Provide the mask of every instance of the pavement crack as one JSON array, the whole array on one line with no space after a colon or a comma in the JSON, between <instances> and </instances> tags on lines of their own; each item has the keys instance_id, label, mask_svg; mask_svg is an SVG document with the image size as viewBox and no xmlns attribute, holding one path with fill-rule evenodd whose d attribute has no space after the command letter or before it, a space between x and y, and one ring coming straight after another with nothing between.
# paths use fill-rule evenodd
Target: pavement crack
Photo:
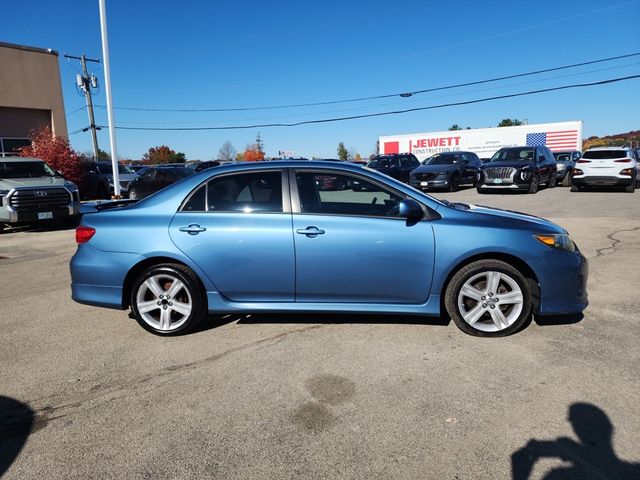
<instances>
[{"instance_id":1,"label":"pavement crack","mask_svg":"<svg viewBox=\"0 0 640 480\"><path fill-rule=\"evenodd\" d=\"M132 395L131 390L135 388L149 391L167 383L171 381L170 376L176 376L179 372L217 361L229 355L257 346L263 346L270 347L290 335L299 334L324 327L324 324L316 324L290 330L229 349L201 360L167 367L158 372L133 380L116 385L94 386L85 392L73 397L73 401L69 402L60 397L56 400L50 397L27 402L32 406L34 413L34 425L32 431L36 431L46 427L49 422L75 414L79 412L92 410L106 404ZM0 410L0 428L11 425L20 420L13 409ZM37 403L44 405L38 408Z\"/></svg>"},{"instance_id":2,"label":"pavement crack","mask_svg":"<svg viewBox=\"0 0 640 480\"><path fill-rule=\"evenodd\" d=\"M637 226L630 229L624 229L616 230L607 235L607 239L611 241L611 243L609 246L597 249L595 256L590 258L593 259L607 255L614 254L617 250L619 244L623 241L615 237L619 234L627 232L632 232L640 230L640 226Z\"/></svg>"}]
</instances>

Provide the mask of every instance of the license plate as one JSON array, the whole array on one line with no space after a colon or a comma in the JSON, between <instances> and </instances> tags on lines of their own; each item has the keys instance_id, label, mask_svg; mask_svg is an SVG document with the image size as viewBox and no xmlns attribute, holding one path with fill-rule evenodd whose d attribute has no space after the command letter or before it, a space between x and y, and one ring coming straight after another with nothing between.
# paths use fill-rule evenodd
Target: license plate
<instances>
[{"instance_id":1,"label":"license plate","mask_svg":"<svg viewBox=\"0 0 640 480\"><path fill-rule=\"evenodd\" d=\"M53 213L51 212L39 212L38 215L38 220L52 219L53 217Z\"/></svg>"},{"instance_id":2,"label":"license plate","mask_svg":"<svg viewBox=\"0 0 640 480\"><path fill-rule=\"evenodd\" d=\"M501 179L494 179L493 183L495 184L499 184L503 183L503 180Z\"/></svg>"},{"instance_id":3,"label":"license plate","mask_svg":"<svg viewBox=\"0 0 640 480\"><path fill-rule=\"evenodd\" d=\"M419 184L422 186L428 186L428 182L427 181L423 181Z\"/></svg>"}]
</instances>

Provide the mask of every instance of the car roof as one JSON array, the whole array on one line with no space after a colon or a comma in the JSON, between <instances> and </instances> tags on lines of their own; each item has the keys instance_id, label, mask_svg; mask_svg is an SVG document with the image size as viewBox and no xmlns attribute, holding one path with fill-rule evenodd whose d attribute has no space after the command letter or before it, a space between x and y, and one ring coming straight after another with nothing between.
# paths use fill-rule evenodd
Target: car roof
<instances>
[{"instance_id":1,"label":"car roof","mask_svg":"<svg viewBox=\"0 0 640 480\"><path fill-rule=\"evenodd\" d=\"M21 162L34 161L43 162L43 160L38 158L32 157L31 157L9 156L7 157L0 157L0 161L5 162Z\"/></svg>"},{"instance_id":2,"label":"car roof","mask_svg":"<svg viewBox=\"0 0 640 480\"><path fill-rule=\"evenodd\" d=\"M613 146L609 146L607 147L594 147L587 150L588 151L594 151L613 150L632 150L628 147Z\"/></svg>"}]
</instances>

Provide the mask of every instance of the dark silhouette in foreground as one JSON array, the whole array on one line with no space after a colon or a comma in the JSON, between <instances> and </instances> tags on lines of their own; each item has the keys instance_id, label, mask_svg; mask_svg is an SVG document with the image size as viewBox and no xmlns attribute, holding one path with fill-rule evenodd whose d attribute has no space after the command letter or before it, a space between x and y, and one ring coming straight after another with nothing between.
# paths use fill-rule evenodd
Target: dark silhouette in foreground
<instances>
[{"instance_id":1,"label":"dark silhouette in foreground","mask_svg":"<svg viewBox=\"0 0 640 480\"><path fill-rule=\"evenodd\" d=\"M512 480L527 480L531 474L536 462L545 458L557 458L565 462L570 462L570 465L554 468L541 477L547 480L564 480L613 479L617 480L640 479L640 463L625 462L617 457L613 449L612 440L614 428L605 412L594 405L585 403L573 403L569 409L569 418L579 442L565 436L551 441L530 440L526 446L512 454Z\"/></svg>"},{"instance_id":2,"label":"dark silhouette in foreground","mask_svg":"<svg viewBox=\"0 0 640 480\"><path fill-rule=\"evenodd\" d=\"M0 395L0 478L5 473L17 457L25 444L27 439L31 432L34 419L34 411L27 405L11 398Z\"/></svg>"}]
</instances>

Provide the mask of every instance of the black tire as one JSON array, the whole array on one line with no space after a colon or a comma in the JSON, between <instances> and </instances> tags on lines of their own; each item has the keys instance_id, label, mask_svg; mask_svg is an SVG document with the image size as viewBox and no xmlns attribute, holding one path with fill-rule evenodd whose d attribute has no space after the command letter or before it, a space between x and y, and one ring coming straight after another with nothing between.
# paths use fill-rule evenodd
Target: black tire
<instances>
[{"instance_id":1,"label":"black tire","mask_svg":"<svg viewBox=\"0 0 640 480\"><path fill-rule=\"evenodd\" d=\"M166 336L183 334L193 329L201 320L207 311L207 305L205 291L199 279L191 269L179 264L166 263L153 266L143 271L135 281L130 293L130 303L132 311L138 323L146 330L157 335ZM191 309L189 315L184 315L175 322L180 325L174 328L164 329L158 328L145 321L138 309L137 296L146 281L155 276L161 277L166 274L168 278L176 278L185 286L176 292L176 297L180 297L180 302L185 303L185 299L190 301ZM170 322L172 317L177 316L172 314L169 301L164 299L164 309L169 308ZM151 296L150 301L157 300L150 290L145 293ZM165 284L165 293L169 292L172 282L168 288ZM158 317L163 312L158 308Z\"/></svg>"},{"instance_id":2,"label":"black tire","mask_svg":"<svg viewBox=\"0 0 640 480\"><path fill-rule=\"evenodd\" d=\"M537 175L533 175L531 181L529 188L527 192L527 193L532 194L533 194L537 193L539 186L539 178Z\"/></svg>"},{"instance_id":3,"label":"black tire","mask_svg":"<svg viewBox=\"0 0 640 480\"><path fill-rule=\"evenodd\" d=\"M449 183L449 191L451 192L455 192L459 190L460 183L460 179L458 175L454 173L454 176L453 174Z\"/></svg>"},{"instance_id":4,"label":"black tire","mask_svg":"<svg viewBox=\"0 0 640 480\"><path fill-rule=\"evenodd\" d=\"M632 182L631 184L625 187L625 192L628 193L634 193L636 187L635 182Z\"/></svg>"},{"instance_id":5,"label":"black tire","mask_svg":"<svg viewBox=\"0 0 640 480\"><path fill-rule=\"evenodd\" d=\"M454 274L445 291L445 306L448 313L458 328L469 335L484 337L502 337L515 333L527 325L531 317L532 304L529 283L523 274L508 263L499 260L485 259L473 262L463 267ZM507 275L516 282L522 293L523 300L521 312L509 326L501 330L490 332L475 328L464 320L458 306L458 297L461 289L468 280L477 275L490 271L499 272ZM486 321L484 313L478 323Z\"/></svg>"},{"instance_id":6,"label":"black tire","mask_svg":"<svg viewBox=\"0 0 640 480\"><path fill-rule=\"evenodd\" d=\"M562 186L566 187L570 187L571 185L571 173L569 170L565 175L562 182Z\"/></svg>"},{"instance_id":7,"label":"black tire","mask_svg":"<svg viewBox=\"0 0 640 480\"><path fill-rule=\"evenodd\" d=\"M555 188L557 185L557 177L555 171L550 178L547 183L547 187L550 188Z\"/></svg>"},{"instance_id":8,"label":"black tire","mask_svg":"<svg viewBox=\"0 0 640 480\"><path fill-rule=\"evenodd\" d=\"M478 194L482 194L486 193L486 191L477 186L476 185L476 190Z\"/></svg>"},{"instance_id":9,"label":"black tire","mask_svg":"<svg viewBox=\"0 0 640 480\"><path fill-rule=\"evenodd\" d=\"M108 187L104 184L100 184L98 188L98 198L101 199L110 199L111 197Z\"/></svg>"}]
</instances>

